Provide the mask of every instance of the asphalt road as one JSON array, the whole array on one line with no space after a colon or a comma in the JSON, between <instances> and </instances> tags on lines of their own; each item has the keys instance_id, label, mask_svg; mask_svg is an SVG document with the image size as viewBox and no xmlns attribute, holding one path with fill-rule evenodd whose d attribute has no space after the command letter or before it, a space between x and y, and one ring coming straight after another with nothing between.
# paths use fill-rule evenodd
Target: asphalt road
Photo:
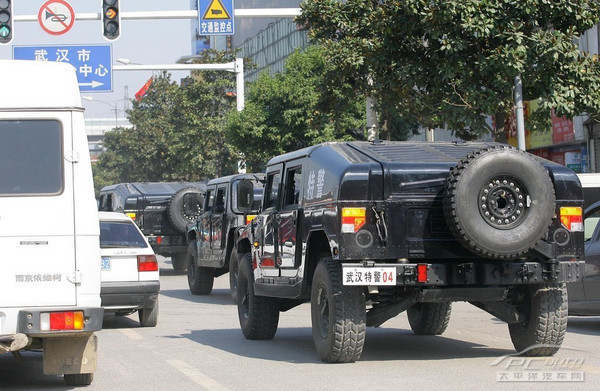
<instances>
[{"instance_id":1,"label":"asphalt road","mask_svg":"<svg viewBox=\"0 0 600 391\"><path fill-rule=\"evenodd\" d=\"M211 296L193 296L189 291L185 275L172 271L168 260L161 259L161 289L159 325L154 328L140 328L136 314L127 317L105 316L103 329L99 334L98 368L93 384L84 390L258 390L390 390L394 389L433 390L565 390L595 390L600 381L600 317L570 317L568 331L562 349L552 358L531 359L509 356L515 353L505 324L488 314L466 303L454 303L450 324L443 336L415 336L410 329L405 313L389 321L381 327L368 329L365 347L360 361L349 364L327 364L320 361L314 349L311 332L310 307L306 304L281 314L279 328L273 341L247 341L239 329L236 309L229 295L227 274L215 280L215 287ZM62 377L42 375L41 352L23 353L23 361L19 362L9 355L0 355L0 390L67 390Z\"/></svg>"}]
</instances>

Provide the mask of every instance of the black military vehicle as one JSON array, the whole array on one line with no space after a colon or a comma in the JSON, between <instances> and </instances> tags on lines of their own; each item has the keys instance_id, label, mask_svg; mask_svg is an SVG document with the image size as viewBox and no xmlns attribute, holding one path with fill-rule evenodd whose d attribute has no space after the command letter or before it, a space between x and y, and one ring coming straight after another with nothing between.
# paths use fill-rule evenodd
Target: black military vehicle
<instances>
[{"instance_id":1,"label":"black military vehicle","mask_svg":"<svg viewBox=\"0 0 600 391\"><path fill-rule=\"evenodd\" d=\"M193 224L188 227L188 233L189 245L187 255L187 269L189 289L194 295L209 295L212 290L214 278L229 272L231 292L232 297L236 302L237 286L237 275L238 263L237 252L232 251L239 234L240 227L245 227L258 211L262 197L264 174L239 174L210 180L207 185L205 201L200 218Z\"/></svg>"},{"instance_id":2,"label":"black military vehicle","mask_svg":"<svg viewBox=\"0 0 600 391\"><path fill-rule=\"evenodd\" d=\"M238 276L238 311L241 328L247 339L271 339L276 332L280 313L306 301L311 301L313 338L319 356L326 362L350 362L358 359L363 349L367 326L378 326L406 310L410 325L415 334L441 334L447 327L453 301L467 301L507 323L513 344L518 351L528 355L552 355L559 349L566 331L567 315L567 293L565 283L581 280L584 269L583 257L582 190L576 175L567 168L504 145L492 143L432 143L375 141L326 143L276 157L269 161L261 213L243 231L237 244L240 262Z\"/></svg>"},{"instance_id":3,"label":"black military vehicle","mask_svg":"<svg viewBox=\"0 0 600 391\"><path fill-rule=\"evenodd\" d=\"M195 221L199 217L204 198L206 187L205 183L195 182L137 182L133 183L124 183L107 186L101 189L98 205L100 211L114 211L126 213L134 220L148 240L156 254L171 258L173 269L183 271L186 267L187 241L186 237L187 225Z\"/></svg>"}]
</instances>

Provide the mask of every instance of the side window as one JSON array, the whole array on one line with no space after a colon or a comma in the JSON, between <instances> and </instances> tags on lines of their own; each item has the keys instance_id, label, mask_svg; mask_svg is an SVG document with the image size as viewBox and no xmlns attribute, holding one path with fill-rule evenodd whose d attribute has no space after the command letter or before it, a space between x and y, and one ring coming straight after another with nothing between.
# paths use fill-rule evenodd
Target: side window
<instances>
[{"instance_id":1,"label":"side window","mask_svg":"<svg viewBox=\"0 0 600 391\"><path fill-rule=\"evenodd\" d=\"M214 207L214 200L215 202L214 195L214 191L213 189L209 189L206 193L204 208L204 211L212 211Z\"/></svg>"},{"instance_id":2,"label":"side window","mask_svg":"<svg viewBox=\"0 0 600 391\"><path fill-rule=\"evenodd\" d=\"M281 175L279 172L269 173L267 180L267 189L265 193L266 197L264 201L264 209L272 208L277 206L278 197L279 193L279 187L281 180Z\"/></svg>"},{"instance_id":3,"label":"side window","mask_svg":"<svg viewBox=\"0 0 600 391\"><path fill-rule=\"evenodd\" d=\"M585 218L584 225L584 237L585 241L589 241L594 237L594 233L598 224L600 220L600 210L596 210Z\"/></svg>"},{"instance_id":4,"label":"side window","mask_svg":"<svg viewBox=\"0 0 600 391\"><path fill-rule=\"evenodd\" d=\"M285 196L284 207L293 206L297 206L300 202L300 198L302 183L302 167L295 167L290 169L286 173L286 179Z\"/></svg>"},{"instance_id":5,"label":"side window","mask_svg":"<svg viewBox=\"0 0 600 391\"><path fill-rule=\"evenodd\" d=\"M217 213L222 213L225 209L226 191L226 187L221 187L217 189L217 190L215 202L215 206L214 211Z\"/></svg>"}]
</instances>

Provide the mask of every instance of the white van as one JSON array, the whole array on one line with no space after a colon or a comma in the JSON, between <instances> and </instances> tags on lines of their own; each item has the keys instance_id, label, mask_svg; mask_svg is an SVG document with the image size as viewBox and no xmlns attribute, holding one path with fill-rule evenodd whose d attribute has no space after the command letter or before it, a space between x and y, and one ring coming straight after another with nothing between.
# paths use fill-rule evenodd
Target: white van
<instances>
[{"instance_id":1,"label":"white van","mask_svg":"<svg viewBox=\"0 0 600 391\"><path fill-rule=\"evenodd\" d=\"M96 368L97 339L93 332L101 330L103 317L100 298L100 272L99 223L94 194L92 174L79 89L74 68L65 63L29 61L0 61L0 229L0 353L12 352L18 356L20 350L43 349L43 368L45 374L63 374L68 385L90 385Z\"/></svg>"}]
</instances>

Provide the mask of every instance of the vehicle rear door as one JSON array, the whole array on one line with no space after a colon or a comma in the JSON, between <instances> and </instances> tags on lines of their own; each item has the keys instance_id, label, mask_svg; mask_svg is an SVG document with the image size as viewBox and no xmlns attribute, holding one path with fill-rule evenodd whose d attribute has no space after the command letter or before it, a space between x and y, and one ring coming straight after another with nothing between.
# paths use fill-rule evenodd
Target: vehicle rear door
<instances>
[{"instance_id":1,"label":"vehicle rear door","mask_svg":"<svg viewBox=\"0 0 600 391\"><path fill-rule=\"evenodd\" d=\"M263 201L263 212L260 214L263 221L260 228L261 248L261 268L265 276L278 276L280 271L276 268L279 256L278 243L278 226L280 202L280 192L283 164L278 164L267 168L267 174L265 195Z\"/></svg>"},{"instance_id":2,"label":"vehicle rear door","mask_svg":"<svg viewBox=\"0 0 600 391\"><path fill-rule=\"evenodd\" d=\"M302 193L302 161L287 162L283 181L284 185L282 190L283 194L282 199L282 206L277 223L278 227L278 247L280 267L283 269L288 268L297 268L299 260L296 256L297 250L297 234L299 225L303 216L300 208Z\"/></svg>"},{"instance_id":3,"label":"vehicle rear door","mask_svg":"<svg viewBox=\"0 0 600 391\"><path fill-rule=\"evenodd\" d=\"M221 257L225 248L225 234L227 227L227 212L226 204L228 183L217 185L215 197L215 202L212 216L211 217L211 235L210 239L211 243L210 245L212 252L212 259L215 260Z\"/></svg>"},{"instance_id":4,"label":"vehicle rear door","mask_svg":"<svg viewBox=\"0 0 600 391\"><path fill-rule=\"evenodd\" d=\"M202 214L198 223L198 233L197 238L198 259L209 259L211 256L211 223L213 214L216 190L216 186L208 186L206 192L205 200Z\"/></svg>"},{"instance_id":5,"label":"vehicle rear door","mask_svg":"<svg viewBox=\"0 0 600 391\"><path fill-rule=\"evenodd\" d=\"M73 149L71 112L59 112L25 113L17 119L14 114L0 112L0 248L2 252L0 259L0 307L49 306L76 305L76 281L74 225L74 186L73 166L77 161L77 154Z\"/></svg>"}]
</instances>

